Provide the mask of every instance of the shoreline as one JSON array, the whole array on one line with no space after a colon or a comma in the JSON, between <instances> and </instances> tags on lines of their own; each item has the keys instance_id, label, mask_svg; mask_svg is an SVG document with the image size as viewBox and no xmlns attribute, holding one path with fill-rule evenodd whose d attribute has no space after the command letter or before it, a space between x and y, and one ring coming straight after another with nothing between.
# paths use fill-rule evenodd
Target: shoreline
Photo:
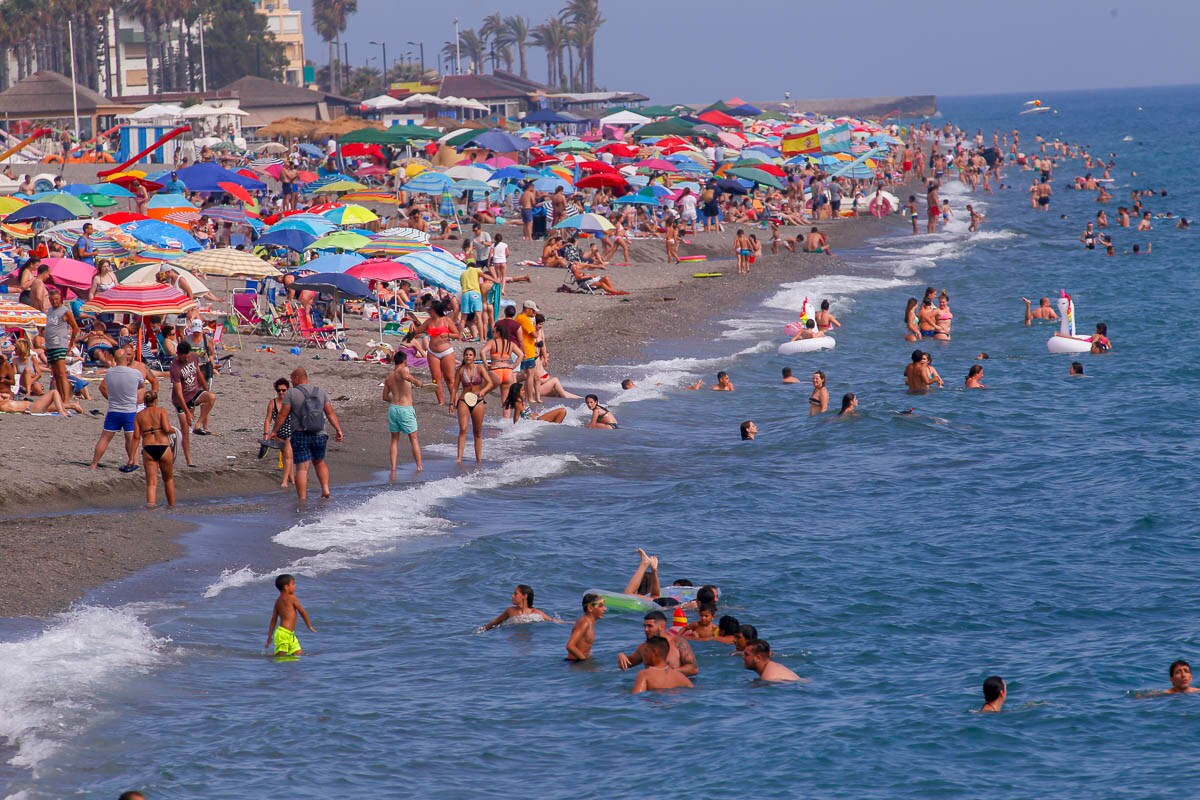
<instances>
[{"instance_id":1,"label":"shoreline","mask_svg":"<svg viewBox=\"0 0 1200 800\"><path fill-rule=\"evenodd\" d=\"M12 513L14 506L37 506L36 512L0 518L0 616L44 617L67 609L90 590L178 557L182 550L181 538L197 526L182 517L223 513L222 497L279 503L278 473L271 453L263 463L254 461L269 381L301 364L309 369L314 383L328 389L347 435L341 446L331 442L329 460L333 485L387 485L387 428L378 386L387 372L383 366L323 359L315 364L311 350L291 357L287 343L248 335L235 355L236 378L217 380L218 402L211 427L219 435L191 443L199 468L176 467L180 505L175 512L141 510L145 484L140 470L129 476L115 470L124 449L115 438L99 471L89 471L87 457L101 426L90 417L32 419L38 432L12 450L43 444L56 425L80 427L63 439L64 459L33 471L36 480L0 500L0 513ZM610 266L607 272L618 287L632 291L626 298L557 293L564 270L510 266L510 274L531 276L531 283L513 284L511 298L536 300L546 314L551 370L574 390L573 372L578 366L612 364L636 359L657 341L704 337L713 325L749 303L760 302L780 285L856 269L837 254L861 247L867 239L904 231L894 216L878 222L870 218L839 220L828 228L835 255L766 253L748 276L736 276L730 251L735 230L691 236L681 249L683 255L706 254L711 261L667 266L661 239L631 241L631 266ZM452 420L436 406L432 390L414 392L422 446L455 442ZM512 242L512 264L535 256L540 242ZM358 350L375 329L360 322L351 330L351 347ZM410 483L413 474L403 441L396 483ZM693 270L731 273L717 279L693 279ZM252 349L274 341L274 355ZM295 506L294 490L288 488L285 503ZM103 400L84 405L103 409ZM507 234L514 226L495 226Z\"/></svg>"}]
</instances>

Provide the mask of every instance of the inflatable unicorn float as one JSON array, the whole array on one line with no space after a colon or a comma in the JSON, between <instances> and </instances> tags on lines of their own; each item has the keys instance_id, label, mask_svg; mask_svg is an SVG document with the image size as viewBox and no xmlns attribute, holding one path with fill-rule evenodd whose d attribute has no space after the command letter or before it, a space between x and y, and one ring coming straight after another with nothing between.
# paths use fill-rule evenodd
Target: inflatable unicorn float
<instances>
[{"instance_id":1,"label":"inflatable unicorn float","mask_svg":"<svg viewBox=\"0 0 1200 800\"><path fill-rule=\"evenodd\" d=\"M1071 297L1064 289L1056 303L1060 320L1059 331L1046 342L1049 352L1057 354L1075 354L1092 352L1094 341L1098 335L1101 339L1105 349L1109 349L1106 335L1106 329L1098 325L1097 332L1094 336L1082 336L1076 334L1075 313L1075 305Z\"/></svg>"},{"instance_id":2,"label":"inflatable unicorn float","mask_svg":"<svg viewBox=\"0 0 1200 800\"><path fill-rule=\"evenodd\" d=\"M831 349L836 346L836 340L827 335L804 339L797 339L786 342L778 347L779 355L789 355ZM805 297L802 304L800 318L798 322L789 323L785 328L785 332L790 336L795 336L807 327L810 320L815 324L815 318L809 298Z\"/></svg>"}]
</instances>

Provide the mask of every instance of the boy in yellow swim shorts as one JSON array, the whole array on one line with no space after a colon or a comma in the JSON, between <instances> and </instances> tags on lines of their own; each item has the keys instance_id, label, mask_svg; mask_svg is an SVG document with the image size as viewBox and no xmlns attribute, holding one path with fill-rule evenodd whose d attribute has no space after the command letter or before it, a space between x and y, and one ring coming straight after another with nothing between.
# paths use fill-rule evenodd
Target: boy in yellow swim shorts
<instances>
[{"instance_id":1,"label":"boy in yellow swim shorts","mask_svg":"<svg viewBox=\"0 0 1200 800\"><path fill-rule=\"evenodd\" d=\"M309 631L316 632L311 624L307 613L295 595L295 578L289 574L280 574L274 583L280 594L275 602L269 626L266 646L272 649L273 656L295 656L302 655L300 643L294 632L296 625L297 614L301 617Z\"/></svg>"}]
</instances>

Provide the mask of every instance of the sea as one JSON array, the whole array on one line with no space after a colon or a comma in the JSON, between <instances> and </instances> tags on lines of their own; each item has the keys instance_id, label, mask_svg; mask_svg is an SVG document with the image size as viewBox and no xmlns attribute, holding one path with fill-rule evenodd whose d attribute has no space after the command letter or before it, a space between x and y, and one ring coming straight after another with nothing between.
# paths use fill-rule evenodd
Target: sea
<instances>
[{"instance_id":1,"label":"sea","mask_svg":"<svg viewBox=\"0 0 1200 800\"><path fill-rule=\"evenodd\" d=\"M1200 722L1200 696L1140 696L1168 686L1168 665L1177 658L1199 660L1197 451L1196 234L1159 218L1148 233L1115 227L1115 207L1143 188L1149 211L1200 217L1194 131L1200 123L1198 87L1042 94L1057 113L1018 116L1029 96L942 97L937 125L949 120L971 132L1020 129L1026 152L1038 136L1086 144L1097 157L1115 154L1111 231L1118 252L1153 242L1152 256L1109 256L1082 247L1078 235L1099 209L1093 194L1069 189L1080 162L1059 167L1050 212L1033 212L1027 196L1034 174L1009 168L1003 188L984 195L951 181L942 190L956 216L942 233L915 235L897 219L825 277L790 281L781 262L779 288L733 309L703 337L651 343L640 363L582 366L569 385L598 392L621 421L617 432L588 431L574 401L565 425L526 423L489 432L482 469L456 469L450 450L433 448L421 481L348 487L327 505L229 501L184 538L184 556L92 592L68 612L49 620L0 621L0 797L16 800L113 797L134 787L154 798L264 797L595 798L672 796L790 798L1157 798L1197 794L1200 775L1190 744ZM563 646L587 589L621 590L637 564L636 547L659 557L662 577L719 585L721 612L751 624L804 683L765 685L724 644L696 643L700 674L693 690L631 696L633 677L616 663L643 638L639 615L611 612L598 623L593 660L568 665ZM921 396L906 394L901 374L915 346L902 338L904 302L929 286L948 292L955 316L951 341L926 343L946 388ZM1105 321L1114 347L1109 355L1055 356L1046 349L1055 325L1023 325L1023 298L1055 297L1071 294L1080 333ZM318 633L298 631L306 656L284 663L263 657L276 573L291 572ZM804 299L829 301L840 322L834 350L784 357L775 351ZM506 607L515 583L529 583L553 622L479 628ZM992 674L1007 680L1008 700L1001 714L979 715L982 681ZM809 416L810 374L826 372L832 412ZM728 370L736 392L682 391L682 385ZM985 390L962 389L968 368L983 363ZM833 414L848 391L861 403L855 418ZM966 203L987 215L981 232L967 231ZM739 424L754 419L759 438L741 442ZM791 367L804 383L783 386L780 368ZM1067 376L1077 358L1086 375Z\"/></svg>"}]
</instances>

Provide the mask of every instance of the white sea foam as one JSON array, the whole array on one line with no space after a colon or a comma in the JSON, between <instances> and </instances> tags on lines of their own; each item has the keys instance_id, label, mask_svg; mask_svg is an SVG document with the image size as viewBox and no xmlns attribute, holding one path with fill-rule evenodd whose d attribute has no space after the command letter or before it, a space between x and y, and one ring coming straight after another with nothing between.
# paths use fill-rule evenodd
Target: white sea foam
<instances>
[{"instance_id":1,"label":"white sea foam","mask_svg":"<svg viewBox=\"0 0 1200 800\"><path fill-rule=\"evenodd\" d=\"M452 500L472 492L536 481L560 473L579 460L570 455L542 455L515 459L500 467L416 485L401 490L384 492L351 509L330 512L315 521L296 525L276 535L272 540L281 545L316 552L270 573L257 573L248 568L226 571L204 591L204 597L214 597L228 589L270 579L280 572L312 576L353 566L368 558L390 550L401 540L442 533L450 529L452 523L432 512Z\"/></svg>"},{"instance_id":2,"label":"white sea foam","mask_svg":"<svg viewBox=\"0 0 1200 800\"><path fill-rule=\"evenodd\" d=\"M60 615L50 627L31 639L0 644L0 738L18 750L9 763L19 767L34 769L59 746L79 733L94 718L97 698L111 682L145 672L161 661L168 640L156 637L129 609L85 607Z\"/></svg>"},{"instance_id":3,"label":"white sea foam","mask_svg":"<svg viewBox=\"0 0 1200 800\"><path fill-rule=\"evenodd\" d=\"M878 278L862 276L830 275L782 285L779 291L763 303L769 308L782 309L798 313L806 296L814 307L819 307L821 299L830 299L833 304L847 303L852 296L864 292L891 289L910 284L909 282L894 278Z\"/></svg>"}]
</instances>

